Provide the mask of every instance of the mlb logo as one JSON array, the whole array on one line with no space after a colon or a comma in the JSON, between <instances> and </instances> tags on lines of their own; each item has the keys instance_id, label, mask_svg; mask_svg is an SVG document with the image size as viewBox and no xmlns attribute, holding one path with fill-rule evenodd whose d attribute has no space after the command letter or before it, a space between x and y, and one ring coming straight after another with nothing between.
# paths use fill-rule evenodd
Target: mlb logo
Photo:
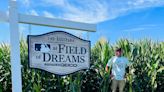
<instances>
[{"instance_id":1,"label":"mlb logo","mask_svg":"<svg viewBox=\"0 0 164 92\"><path fill-rule=\"evenodd\" d=\"M35 51L45 52L49 52L50 50L50 44L35 44Z\"/></svg>"}]
</instances>

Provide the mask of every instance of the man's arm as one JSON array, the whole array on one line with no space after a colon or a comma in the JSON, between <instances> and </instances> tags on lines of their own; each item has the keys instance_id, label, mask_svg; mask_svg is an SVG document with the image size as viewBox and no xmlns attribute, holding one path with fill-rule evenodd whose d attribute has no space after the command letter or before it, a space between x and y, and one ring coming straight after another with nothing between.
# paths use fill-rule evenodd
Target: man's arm
<instances>
[{"instance_id":1,"label":"man's arm","mask_svg":"<svg viewBox=\"0 0 164 92\"><path fill-rule=\"evenodd\" d=\"M105 68L106 72L109 72L109 68L112 64L113 60L113 56L111 59L109 59L107 64Z\"/></svg>"},{"instance_id":2,"label":"man's arm","mask_svg":"<svg viewBox=\"0 0 164 92\"><path fill-rule=\"evenodd\" d=\"M109 68L107 64L105 69L107 73L109 70Z\"/></svg>"},{"instance_id":3,"label":"man's arm","mask_svg":"<svg viewBox=\"0 0 164 92\"><path fill-rule=\"evenodd\" d=\"M109 66L107 64L105 69L108 74L109 71ZM110 78L112 79L114 77L111 71L111 68L110 70Z\"/></svg>"}]
</instances>

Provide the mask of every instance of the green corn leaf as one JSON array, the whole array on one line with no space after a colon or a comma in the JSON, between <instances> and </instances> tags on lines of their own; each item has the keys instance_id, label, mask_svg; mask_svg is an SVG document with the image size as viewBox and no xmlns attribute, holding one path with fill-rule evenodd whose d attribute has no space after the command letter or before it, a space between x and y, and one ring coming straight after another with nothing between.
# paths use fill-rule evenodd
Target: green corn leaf
<instances>
[{"instance_id":1,"label":"green corn leaf","mask_svg":"<svg viewBox=\"0 0 164 92\"><path fill-rule=\"evenodd\" d=\"M164 70L164 66L160 67L157 71L158 72L162 72Z\"/></svg>"}]
</instances>

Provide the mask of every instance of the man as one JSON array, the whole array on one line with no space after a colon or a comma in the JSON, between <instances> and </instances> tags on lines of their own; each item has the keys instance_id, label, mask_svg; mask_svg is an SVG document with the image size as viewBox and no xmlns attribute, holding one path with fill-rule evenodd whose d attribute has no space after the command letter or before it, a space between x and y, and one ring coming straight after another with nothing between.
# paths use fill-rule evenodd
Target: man
<instances>
[{"instance_id":1,"label":"man","mask_svg":"<svg viewBox=\"0 0 164 92\"><path fill-rule=\"evenodd\" d=\"M112 92L116 92L117 87L119 87L119 92L123 92L123 90L125 86L125 80L124 75L125 77L125 71L127 67L127 65L128 67L130 63L129 63L128 59L122 56L122 50L121 48L117 48L115 52L115 56L111 58L108 62L106 66L106 70L108 73L110 65L112 68L111 76L112 78L112 85L111 89L112 87Z\"/></svg>"}]
</instances>

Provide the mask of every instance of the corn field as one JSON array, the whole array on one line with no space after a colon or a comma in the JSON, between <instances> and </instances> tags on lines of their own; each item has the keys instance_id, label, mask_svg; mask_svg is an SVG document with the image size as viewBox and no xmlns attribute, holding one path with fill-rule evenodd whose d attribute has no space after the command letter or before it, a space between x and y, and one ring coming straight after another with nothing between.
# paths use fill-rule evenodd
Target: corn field
<instances>
[{"instance_id":1,"label":"corn field","mask_svg":"<svg viewBox=\"0 0 164 92\"><path fill-rule=\"evenodd\" d=\"M106 64L110 58L114 55L114 48L117 46L123 48L124 52L123 54L129 59L129 61L133 63L129 68L126 74L126 81L125 92L163 92L164 88L164 42L155 42L146 39L138 41L131 41L127 39L121 39L117 41L114 45L110 44L105 38L102 38L92 47L91 52L91 65L90 69L86 70L82 70L73 74L65 76L60 76L49 73L45 71L38 70L29 68L28 63L28 48L27 44L25 40L21 40L20 42L20 46L22 70L22 86L23 92L110 92L111 80L109 77L110 72L105 72L105 68ZM11 92L11 77L10 52L10 46L4 43L1 43L0 46L0 92Z\"/></svg>"}]
</instances>

